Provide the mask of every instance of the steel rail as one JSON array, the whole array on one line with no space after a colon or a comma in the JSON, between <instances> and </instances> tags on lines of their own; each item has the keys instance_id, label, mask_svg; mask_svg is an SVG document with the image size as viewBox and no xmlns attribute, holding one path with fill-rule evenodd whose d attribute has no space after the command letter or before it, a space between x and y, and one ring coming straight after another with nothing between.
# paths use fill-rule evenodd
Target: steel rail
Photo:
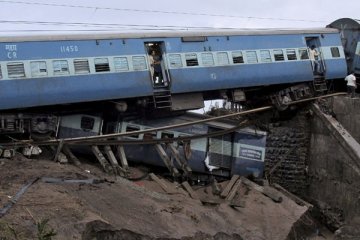
<instances>
[{"instance_id":1,"label":"steel rail","mask_svg":"<svg viewBox=\"0 0 360 240\"><path fill-rule=\"evenodd\" d=\"M172 138L159 138L135 140L122 139L116 140L107 140L78 142L68 143L70 145L144 145L165 143L182 142L187 142L196 139L197 139L220 136L229 133L233 132L245 126L245 125L248 121L245 120L239 124L234 127L227 129L209 133L203 134L192 135L180 137Z\"/></svg>"}]
</instances>

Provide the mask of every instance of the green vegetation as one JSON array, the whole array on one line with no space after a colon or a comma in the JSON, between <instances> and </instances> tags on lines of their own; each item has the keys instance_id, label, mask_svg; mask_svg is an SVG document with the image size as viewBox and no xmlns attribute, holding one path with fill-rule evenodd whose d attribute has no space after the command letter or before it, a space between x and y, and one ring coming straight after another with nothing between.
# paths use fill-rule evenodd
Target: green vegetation
<instances>
[{"instance_id":1,"label":"green vegetation","mask_svg":"<svg viewBox=\"0 0 360 240\"><path fill-rule=\"evenodd\" d=\"M53 236L57 236L55 235L57 234L54 229L48 227L48 223L49 219L44 219L38 222L37 223L37 236L38 240L51 240Z\"/></svg>"}]
</instances>

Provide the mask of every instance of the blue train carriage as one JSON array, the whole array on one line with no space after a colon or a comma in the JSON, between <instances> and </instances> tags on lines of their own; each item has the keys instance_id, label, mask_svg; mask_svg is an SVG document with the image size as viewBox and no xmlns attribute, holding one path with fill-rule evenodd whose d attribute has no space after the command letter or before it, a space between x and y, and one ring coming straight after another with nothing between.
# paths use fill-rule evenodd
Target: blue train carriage
<instances>
[{"instance_id":1,"label":"blue train carriage","mask_svg":"<svg viewBox=\"0 0 360 240\"><path fill-rule=\"evenodd\" d=\"M335 28L339 30L341 39L344 49L348 68L348 72L355 72L356 76L360 76L360 20L353 19L349 18L341 18L331 23L327 27L331 28Z\"/></svg>"},{"instance_id":2,"label":"blue train carriage","mask_svg":"<svg viewBox=\"0 0 360 240\"><path fill-rule=\"evenodd\" d=\"M204 99L224 97L234 101L245 100L243 92L250 88L275 85L299 83L313 81L314 73L308 53L308 46L315 45L320 51L321 72L326 80L343 77L346 72L346 64L338 30L324 28L309 30L263 30L186 32L186 31L82 35L7 37L0 38L0 110L64 104L117 100L123 112L130 107L150 105L159 109L184 110L202 107Z\"/></svg>"},{"instance_id":3,"label":"blue train carriage","mask_svg":"<svg viewBox=\"0 0 360 240\"><path fill-rule=\"evenodd\" d=\"M257 177L262 177L264 166L266 138L266 133L252 128L242 128L234 132L219 136L191 140L190 145L191 153L187 152L186 142L176 142L172 145L179 151L181 158L186 160L187 165L191 168L192 172L203 175L205 179L212 175L224 177L229 177L235 174L246 176L251 175ZM235 127L234 123L229 123L216 121L212 122L188 126L169 131L162 131L150 136L150 138L161 138L165 137L172 138L187 136L191 136L229 129ZM127 132L157 127L166 125L183 123L201 119L201 117L193 114L187 114L182 116L173 118L144 121L139 120L135 121L126 121L118 122L115 132ZM127 145L125 149L126 156L130 161L141 162L152 165L165 167L164 162L153 145L142 145L138 146ZM141 135L129 137L131 139L143 140L149 137L149 135L139 134ZM168 156L173 156L169 147L165 147ZM181 167L172 159L179 170Z\"/></svg>"}]
</instances>

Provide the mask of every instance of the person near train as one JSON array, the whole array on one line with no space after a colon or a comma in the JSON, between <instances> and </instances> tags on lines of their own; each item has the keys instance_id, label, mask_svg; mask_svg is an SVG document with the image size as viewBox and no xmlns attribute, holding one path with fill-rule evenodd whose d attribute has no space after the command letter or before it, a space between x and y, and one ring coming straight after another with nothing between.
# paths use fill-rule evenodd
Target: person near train
<instances>
[{"instance_id":1,"label":"person near train","mask_svg":"<svg viewBox=\"0 0 360 240\"><path fill-rule=\"evenodd\" d=\"M320 70L319 53L315 46L316 45L312 45L309 50L309 58L312 63L314 73L317 74L317 73L321 73Z\"/></svg>"},{"instance_id":2,"label":"person near train","mask_svg":"<svg viewBox=\"0 0 360 240\"><path fill-rule=\"evenodd\" d=\"M155 50L153 50L151 51L150 60L150 64L152 68L153 80L154 84L157 85L162 83L163 81L161 65L161 56L157 55Z\"/></svg>"},{"instance_id":3,"label":"person near train","mask_svg":"<svg viewBox=\"0 0 360 240\"><path fill-rule=\"evenodd\" d=\"M357 87L356 82L356 78L354 74L354 72L352 72L347 76L345 77L345 81L347 81L347 92L350 96L351 94L351 98L355 98L355 91Z\"/></svg>"}]
</instances>

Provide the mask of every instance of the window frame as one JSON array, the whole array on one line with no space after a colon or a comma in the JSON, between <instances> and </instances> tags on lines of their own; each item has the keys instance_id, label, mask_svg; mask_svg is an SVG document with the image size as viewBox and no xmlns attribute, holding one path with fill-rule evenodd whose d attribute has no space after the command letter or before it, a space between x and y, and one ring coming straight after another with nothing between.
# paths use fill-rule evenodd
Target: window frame
<instances>
[{"instance_id":1,"label":"window frame","mask_svg":"<svg viewBox=\"0 0 360 240\"><path fill-rule=\"evenodd\" d=\"M98 58L94 58L94 68L96 73L109 72L111 71L110 66L110 62L108 57L96 57Z\"/></svg>"},{"instance_id":2,"label":"window frame","mask_svg":"<svg viewBox=\"0 0 360 240\"><path fill-rule=\"evenodd\" d=\"M299 48L298 51L299 56L299 60L309 60L309 56L308 49L306 48ZM303 54L300 52L305 52L306 54L306 58L303 58Z\"/></svg>"},{"instance_id":3,"label":"window frame","mask_svg":"<svg viewBox=\"0 0 360 240\"><path fill-rule=\"evenodd\" d=\"M274 62L280 62L285 61L285 57L284 50L282 49L273 49L273 50ZM278 53L276 52L280 52ZM281 55L280 53L281 52ZM281 56L283 57L280 57Z\"/></svg>"},{"instance_id":4,"label":"window frame","mask_svg":"<svg viewBox=\"0 0 360 240\"><path fill-rule=\"evenodd\" d=\"M255 64L259 63L259 59L257 53L257 51L255 50L246 50L245 52L246 54L247 64ZM250 59L254 56L249 56L249 54L254 54L255 59L254 59L255 61L250 60L252 61L248 60Z\"/></svg>"},{"instance_id":5,"label":"window frame","mask_svg":"<svg viewBox=\"0 0 360 240\"><path fill-rule=\"evenodd\" d=\"M223 66L230 65L229 54L229 53L225 51L220 51L222 52L218 52L216 53L216 57L217 65L219 66ZM219 61L219 59L226 59L226 63L222 61ZM218 57L222 54L227 56L225 57Z\"/></svg>"},{"instance_id":6,"label":"window frame","mask_svg":"<svg viewBox=\"0 0 360 240\"><path fill-rule=\"evenodd\" d=\"M7 67L8 78L24 78L26 77L25 66L24 62L9 62L11 63L7 63L6 67ZM22 70L21 74L19 73L14 74L10 71L9 70L9 66L16 66L14 65L22 66Z\"/></svg>"},{"instance_id":7,"label":"window frame","mask_svg":"<svg viewBox=\"0 0 360 240\"><path fill-rule=\"evenodd\" d=\"M286 57L288 61L295 61L299 60L296 53L296 49L294 48L288 48L284 51L286 52ZM293 52L295 56L295 58L289 58L289 54L290 51L294 51ZM291 57L293 55L291 54L290 54Z\"/></svg>"},{"instance_id":8,"label":"window frame","mask_svg":"<svg viewBox=\"0 0 360 240\"><path fill-rule=\"evenodd\" d=\"M125 72L130 70L130 67L128 57L124 56L117 56L119 57L114 57L113 59L114 71L117 72ZM120 59L125 59L126 64L126 68L125 69L125 65L124 65L122 60ZM118 58L119 60L119 61L117 60ZM118 63L120 64L117 64Z\"/></svg>"},{"instance_id":9,"label":"window frame","mask_svg":"<svg viewBox=\"0 0 360 240\"><path fill-rule=\"evenodd\" d=\"M48 70L46 61L30 61L30 67L31 77L44 77L48 76ZM39 66L42 65L43 63L43 66ZM33 71L36 70L38 71ZM43 71L44 70L46 71Z\"/></svg>"},{"instance_id":10,"label":"window frame","mask_svg":"<svg viewBox=\"0 0 360 240\"><path fill-rule=\"evenodd\" d=\"M188 67L198 67L199 65L199 59L197 53L185 53L184 55L187 68ZM195 64L189 64L190 62L188 61L194 61ZM195 58L193 59L188 58L190 59L187 58L190 57L191 57L191 56L195 56Z\"/></svg>"},{"instance_id":11,"label":"window frame","mask_svg":"<svg viewBox=\"0 0 360 240\"><path fill-rule=\"evenodd\" d=\"M69 65L68 60L54 60L52 61L53 75L56 76L69 75L70 73ZM60 67L60 71L56 71L55 63L58 62ZM67 71L62 70L64 69L62 63L66 63L67 69Z\"/></svg>"},{"instance_id":12,"label":"window frame","mask_svg":"<svg viewBox=\"0 0 360 240\"><path fill-rule=\"evenodd\" d=\"M231 57L232 63L236 65L241 64L245 64L245 60L243 51L239 50L236 50L231 52ZM234 59L237 58L235 59L239 58L241 60L240 62L236 61L235 63ZM237 53L241 53L240 54L239 56L235 56L233 55Z\"/></svg>"},{"instance_id":13,"label":"window frame","mask_svg":"<svg viewBox=\"0 0 360 240\"><path fill-rule=\"evenodd\" d=\"M334 47L330 47L330 50L332 58L340 58L341 56L339 47L335 46ZM335 55L333 50L337 50L336 51L335 53L336 53Z\"/></svg>"},{"instance_id":14,"label":"window frame","mask_svg":"<svg viewBox=\"0 0 360 240\"><path fill-rule=\"evenodd\" d=\"M148 69L147 62L145 56L141 55L134 55L132 56L131 57L132 70L134 71L144 71ZM140 60L134 60L136 59L142 59ZM136 64L135 64L133 63L138 63ZM141 64L137 64L139 63Z\"/></svg>"},{"instance_id":15,"label":"window frame","mask_svg":"<svg viewBox=\"0 0 360 240\"><path fill-rule=\"evenodd\" d=\"M85 58L75 58L77 59L73 59L74 71L75 74L88 74L92 71L90 71L90 66L89 59ZM84 66L86 67L85 65L83 66L82 64L82 68L80 72L79 69L75 66L80 66L75 64L80 62L84 62L85 63L86 61L87 65L87 71L83 70L85 69Z\"/></svg>"},{"instance_id":16,"label":"window frame","mask_svg":"<svg viewBox=\"0 0 360 240\"><path fill-rule=\"evenodd\" d=\"M259 50L260 56L260 62L263 63L270 63L272 62L272 58L270 50L266 49L262 49L264 50ZM263 58L263 54L261 54L265 52L269 53L267 54L269 55L264 57L266 58ZM267 61L264 61L265 60Z\"/></svg>"},{"instance_id":17,"label":"window frame","mask_svg":"<svg viewBox=\"0 0 360 240\"><path fill-rule=\"evenodd\" d=\"M199 55L201 56L201 65L207 67L215 66L215 62L214 58L213 53L209 52L203 52ZM209 60L211 60L208 62L207 63L208 59L207 60L206 58L204 62L204 57L202 56L210 56Z\"/></svg>"},{"instance_id":18,"label":"window frame","mask_svg":"<svg viewBox=\"0 0 360 240\"><path fill-rule=\"evenodd\" d=\"M170 68L183 68L184 64L183 66L183 59L181 54L179 53L170 53L172 54L168 54L168 61ZM174 57L178 58L176 59L181 61L174 61L175 62L171 61L175 59ZM179 63L176 65L172 64L174 63Z\"/></svg>"}]
</instances>

